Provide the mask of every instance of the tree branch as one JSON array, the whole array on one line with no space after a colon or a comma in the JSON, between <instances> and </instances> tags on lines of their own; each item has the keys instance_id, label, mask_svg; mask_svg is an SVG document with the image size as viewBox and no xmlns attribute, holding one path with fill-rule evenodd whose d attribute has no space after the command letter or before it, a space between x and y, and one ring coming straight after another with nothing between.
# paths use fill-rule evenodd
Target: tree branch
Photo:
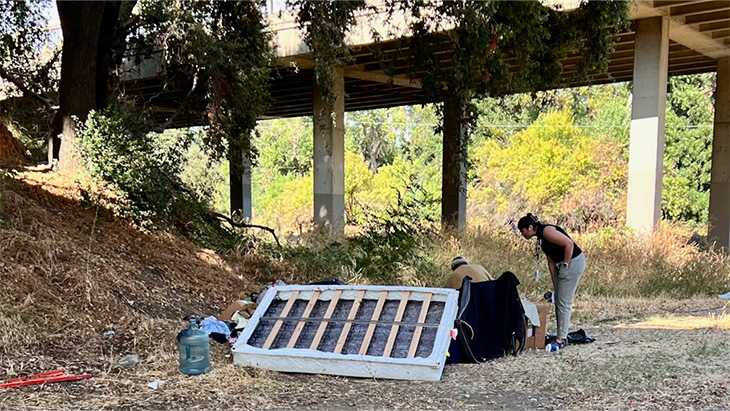
<instances>
[{"instance_id":1,"label":"tree branch","mask_svg":"<svg viewBox=\"0 0 730 411\"><path fill-rule=\"evenodd\" d=\"M213 216L218 218L227 222L234 227L245 228L258 228L270 232L273 236L278 246L281 247L281 245L277 236L274 229L265 226L250 224L242 223L238 223L234 221L229 217L219 213L212 213Z\"/></svg>"},{"instance_id":2,"label":"tree branch","mask_svg":"<svg viewBox=\"0 0 730 411\"><path fill-rule=\"evenodd\" d=\"M198 79L197 72L193 76L193 83L190 89L184 97L179 107L168 120L163 123L161 127L164 130L171 126L174 121L180 113L184 112L187 108L189 98L195 90L197 86ZM150 101L153 99L151 97Z\"/></svg>"},{"instance_id":3,"label":"tree branch","mask_svg":"<svg viewBox=\"0 0 730 411\"><path fill-rule=\"evenodd\" d=\"M4 67L0 66L0 77L10 82L16 86L23 94L34 98L51 110L56 110L58 103L31 90L21 81L17 78L8 72Z\"/></svg>"}]
</instances>

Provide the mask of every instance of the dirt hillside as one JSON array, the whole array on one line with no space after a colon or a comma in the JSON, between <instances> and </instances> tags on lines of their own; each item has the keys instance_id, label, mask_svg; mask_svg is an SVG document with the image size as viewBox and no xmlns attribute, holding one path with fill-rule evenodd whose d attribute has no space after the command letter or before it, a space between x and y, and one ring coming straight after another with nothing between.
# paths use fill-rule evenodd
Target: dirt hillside
<instances>
[{"instance_id":1,"label":"dirt hillside","mask_svg":"<svg viewBox=\"0 0 730 411\"><path fill-rule=\"evenodd\" d=\"M124 353L140 353L161 336L180 327L184 315L216 315L234 299L256 290L261 279L269 275L246 263L235 265L223 260L213 252L171 235L143 232L97 207L85 206L78 187L84 186L77 177L49 172L42 169L30 169L14 173L3 172L0 184L0 313L0 377L24 371L22 364L50 357L61 364L79 362L87 366L104 366L104 356L110 361ZM164 321L164 329L138 333L155 319ZM116 336L108 341L102 339L103 331L116 330Z\"/></svg>"}]
</instances>

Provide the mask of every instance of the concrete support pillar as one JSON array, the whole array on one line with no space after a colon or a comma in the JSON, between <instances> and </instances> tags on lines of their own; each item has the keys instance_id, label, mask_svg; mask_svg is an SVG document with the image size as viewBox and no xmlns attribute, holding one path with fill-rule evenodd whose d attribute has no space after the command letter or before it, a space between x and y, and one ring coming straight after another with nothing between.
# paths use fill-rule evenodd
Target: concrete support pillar
<instances>
[{"instance_id":1,"label":"concrete support pillar","mask_svg":"<svg viewBox=\"0 0 730 411\"><path fill-rule=\"evenodd\" d=\"M626 224L639 232L651 232L660 220L661 210L666 100L666 94L668 59L669 21L662 17L637 20L636 27L632 114L630 134L628 195Z\"/></svg>"},{"instance_id":2,"label":"concrete support pillar","mask_svg":"<svg viewBox=\"0 0 730 411\"><path fill-rule=\"evenodd\" d=\"M717 79L715 102L715 112L713 138L709 217L709 240L718 246L726 249L730 248L730 58L726 57L718 60Z\"/></svg>"},{"instance_id":3,"label":"concrete support pillar","mask_svg":"<svg viewBox=\"0 0 730 411\"><path fill-rule=\"evenodd\" d=\"M230 202L231 214L237 211L241 212L243 218L247 221L252 221L252 205L251 182L251 164L246 154L241 154L239 150L231 153L229 157L230 197ZM238 159L237 163L234 161Z\"/></svg>"},{"instance_id":4,"label":"concrete support pillar","mask_svg":"<svg viewBox=\"0 0 730 411\"><path fill-rule=\"evenodd\" d=\"M441 217L443 229L450 229L463 230L466 226L467 161L468 145L467 127L464 121L464 109L458 98L450 96L444 101L443 120L443 146L442 169L442 210Z\"/></svg>"},{"instance_id":5,"label":"concrete support pillar","mask_svg":"<svg viewBox=\"0 0 730 411\"><path fill-rule=\"evenodd\" d=\"M337 68L333 86L335 93L335 102L328 102L324 97L322 87L315 83L313 90L314 169L314 219L316 225L327 225L338 230L344 230L344 200L345 180L344 137L345 133L344 118L344 76L342 68Z\"/></svg>"}]
</instances>

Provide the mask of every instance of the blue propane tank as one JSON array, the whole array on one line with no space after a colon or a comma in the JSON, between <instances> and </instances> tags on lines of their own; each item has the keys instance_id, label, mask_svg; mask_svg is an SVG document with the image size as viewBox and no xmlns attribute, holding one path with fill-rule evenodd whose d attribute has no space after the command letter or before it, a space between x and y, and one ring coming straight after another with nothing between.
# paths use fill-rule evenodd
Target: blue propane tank
<instances>
[{"instance_id":1,"label":"blue propane tank","mask_svg":"<svg viewBox=\"0 0 730 411\"><path fill-rule=\"evenodd\" d=\"M196 319L190 319L190 325L186 335L180 338L179 347L180 370L183 374L190 375L198 375L203 374L211 370L209 338L208 334L197 328Z\"/></svg>"}]
</instances>

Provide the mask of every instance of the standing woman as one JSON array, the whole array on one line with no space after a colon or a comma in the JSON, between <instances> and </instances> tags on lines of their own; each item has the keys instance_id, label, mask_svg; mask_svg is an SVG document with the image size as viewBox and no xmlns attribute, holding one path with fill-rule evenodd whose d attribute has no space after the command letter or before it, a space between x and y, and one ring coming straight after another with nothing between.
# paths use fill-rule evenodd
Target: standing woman
<instances>
[{"instance_id":1,"label":"standing woman","mask_svg":"<svg viewBox=\"0 0 730 411\"><path fill-rule=\"evenodd\" d=\"M554 297L556 309L557 327L557 336L556 343L561 349L565 345L570 324L572 306L578 282L586 267L586 259L580 248L561 227L556 225L542 224L531 214L529 213L518 221L518 228L525 239L529 239L536 235L539 246L546 255L554 289Z\"/></svg>"}]
</instances>

